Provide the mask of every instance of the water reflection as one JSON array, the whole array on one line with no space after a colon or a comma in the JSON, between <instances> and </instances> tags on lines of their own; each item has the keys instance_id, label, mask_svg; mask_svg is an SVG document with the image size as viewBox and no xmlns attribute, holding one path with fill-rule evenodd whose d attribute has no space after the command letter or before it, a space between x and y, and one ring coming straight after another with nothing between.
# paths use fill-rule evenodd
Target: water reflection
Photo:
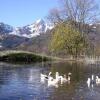
<instances>
[{"instance_id":1,"label":"water reflection","mask_svg":"<svg viewBox=\"0 0 100 100\"><path fill-rule=\"evenodd\" d=\"M0 100L99 100L100 98L100 85L95 83L96 84L91 84L89 87L87 84L87 79L92 77L90 76L93 75L94 75L95 80L97 75L98 76L100 77L100 64L99 62L95 64L79 63L73 62L69 63L71 62L64 63L66 62L58 62L56 63L44 63L44 65L40 63L41 64L31 65L19 65L3 64L5 63L0 64ZM71 80L70 84L66 83L58 86L58 88L52 87L48 87L48 85L45 81L45 83L41 83L40 77L40 73L42 73L49 74L47 73L52 72L52 76L55 77L55 73L58 72L62 75L66 74L67 75L70 71L72 74Z\"/></svg>"}]
</instances>

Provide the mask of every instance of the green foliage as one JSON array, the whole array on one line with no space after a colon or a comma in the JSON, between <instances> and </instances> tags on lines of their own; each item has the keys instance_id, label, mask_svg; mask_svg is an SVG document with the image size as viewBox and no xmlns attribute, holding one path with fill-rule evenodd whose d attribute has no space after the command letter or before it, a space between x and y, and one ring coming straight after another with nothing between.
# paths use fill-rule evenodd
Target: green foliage
<instances>
[{"instance_id":1,"label":"green foliage","mask_svg":"<svg viewBox=\"0 0 100 100\"><path fill-rule=\"evenodd\" d=\"M51 41L50 48L52 52L56 51L57 53L57 51L66 50L67 53L71 55L75 55L76 56L81 53L85 50L86 44L85 46L86 42L85 39L80 32L69 24L67 23L62 23L58 25L57 25L55 29L53 31L53 35Z\"/></svg>"}]
</instances>

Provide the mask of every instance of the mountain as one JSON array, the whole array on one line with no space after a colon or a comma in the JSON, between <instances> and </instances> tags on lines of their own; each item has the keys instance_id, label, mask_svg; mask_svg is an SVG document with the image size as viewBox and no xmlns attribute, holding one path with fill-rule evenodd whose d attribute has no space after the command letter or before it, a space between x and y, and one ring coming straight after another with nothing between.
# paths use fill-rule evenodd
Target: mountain
<instances>
[{"instance_id":1,"label":"mountain","mask_svg":"<svg viewBox=\"0 0 100 100\"><path fill-rule=\"evenodd\" d=\"M40 19L36 21L32 24L28 25L27 25L23 27L20 27L14 28L14 30L8 34L16 35L22 37L30 38L35 37L41 34L42 33L48 32L47 31L52 29L53 27L53 25L51 24L47 24L44 20Z\"/></svg>"},{"instance_id":2,"label":"mountain","mask_svg":"<svg viewBox=\"0 0 100 100\"><path fill-rule=\"evenodd\" d=\"M17 36L29 38L36 37L36 36L41 34L42 33L48 32L47 31L52 29L53 27L53 25L49 23L47 23L42 19L40 19L38 20L33 23L32 24L21 27L13 27L9 25L2 23L0 23L0 35L16 35Z\"/></svg>"},{"instance_id":3,"label":"mountain","mask_svg":"<svg viewBox=\"0 0 100 100\"><path fill-rule=\"evenodd\" d=\"M28 41L22 43L16 47L16 49L21 50L32 51L38 53L44 53L44 52L48 54L49 52L49 45L51 38L52 34L51 30L52 31L51 29L49 32L48 30L45 34L41 34L36 37L31 38L27 38L30 40L26 40Z\"/></svg>"},{"instance_id":4,"label":"mountain","mask_svg":"<svg viewBox=\"0 0 100 100\"><path fill-rule=\"evenodd\" d=\"M47 52L49 51L48 49L48 45L51 38L52 32L52 30L54 27L55 26L50 23L48 23L41 19L38 20L31 24L21 27L13 27L9 25L2 23L0 23L0 50L9 49L18 49L31 51L38 52L45 52L43 51ZM96 50L100 52L100 44L99 46L100 42L100 23L96 23L94 24L88 24L87 27L89 27L88 37L89 39L95 47L96 48L99 50Z\"/></svg>"},{"instance_id":5,"label":"mountain","mask_svg":"<svg viewBox=\"0 0 100 100\"><path fill-rule=\"evenodd\" d=\"M1 22L0 25L0 35L6 35L13 31L13 27L7 24L5 24Z\"/></svg>"},{"instance_id":6,"label":"mountain","mask_svg":"<svg viewBox=\"0 0 100 100\"><path fill-rule=\"evenodd\" d=\"M15 48L24 42L28 42L29 39L24 37L20 37L15 35L4 35L6 36L1 36L0 41L0 45L1 45L0 49L2 50L3 49L14 49Z\"/></svg>"},{"instance_id":7,"label":"mountain","mask_svg":"<svg viewBox=\"0 0 100 100\"><path fill-rule=\"evenodd\" d=\"M7 24L1 23L0 24L0 50L7 49L16 49L16 47L20 47L20 46L28 44L28 45L32 44L33 37L34 38L35 38L40 35L48 33L48 31L50 31L53 27L53 25L49 23L46 23L44 20L40 19L38 20L33 23L32 24L21 27L14 27Z\"/></svg>"}]
</instances>

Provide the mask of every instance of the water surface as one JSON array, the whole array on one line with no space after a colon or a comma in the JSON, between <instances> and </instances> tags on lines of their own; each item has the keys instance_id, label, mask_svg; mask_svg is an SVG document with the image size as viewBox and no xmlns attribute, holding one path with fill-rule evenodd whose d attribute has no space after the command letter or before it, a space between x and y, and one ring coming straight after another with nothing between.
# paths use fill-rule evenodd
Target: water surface
<instances>
[{"instance_id":1,"label":"water surface","mask_svg":"<svg viewBox=\"0 0 100 100\"><path fill-rule=\"evenodd\" d=\"M99 62L91 64L85 63L66 62L60 62L52 63L54 62L50 62L48 63L42 63L26 65L17 65L4 63L0 63L0 100L100 100L100 85L93 84L93 87L88 87L86 82L88 77L91 77L92 73L95 77L97 74L100 78L100 64ZM66 74L67 76L68 72L70 72L72 73L71 80L70 84L66 83L62 85L59 85L58 88L51 86L53 87L48 87L47 82L43 83L41 83L40 78L40 73L44 73L47 74L51 71L53 74L54 77L57 70L60 74L61 75Z\"/></svg>"}]
</instances>

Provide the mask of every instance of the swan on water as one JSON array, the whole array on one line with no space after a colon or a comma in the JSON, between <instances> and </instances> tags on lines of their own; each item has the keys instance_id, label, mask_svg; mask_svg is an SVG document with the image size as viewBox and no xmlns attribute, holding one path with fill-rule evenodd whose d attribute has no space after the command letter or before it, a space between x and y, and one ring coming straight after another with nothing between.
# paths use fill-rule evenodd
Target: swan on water
<instances>
[{"instance_id":1,"label":"swan on water","mask_svg":"<svg viewBox=\"0 0 100 100\"><path fill-rule=\"evenodd\" d=\"M55 77L55 79L59 82L61 79L59 73L60 72L56 72Z\"/></svg>"},{"instance_id":2,"label":"swan on water","mask_svg":"<svg viewBox=\"0 0 100 100\"><path fill-rule=\"evenodd\" d=\"M72 74L68 74L68 79L65 74L63 78L63 76L60 76L61 80L61 84L66 83L66 82L70 83L71 78L70 75Z\"/></svg>"},{"instance_id":3,"label":"swan on water","mask_svg":"<svg viewBox=\"0 0 100 100\"><path fill-rule=\"evenodd\" d=\"M71 71L70 73L69 71L68 76L72 75Z\"/></svg>"},{"instance_id":4,"label":"swan on water","mask_svg":"<svg viewBox=\"0 0 100 100\"><path fill-rule=\"evenodd\" d=\"M92 75L91 78L92 81L94 81L94 75Z\"/></svg>"},{"instance_id":5,"label":"swan on water","mask_svg":"<svg viewBox=\"0 0 100 100\"><path fill-rule=\"evenodd\" d=\"M51 76L52 72L49 72L48 77Z\"/></svg>"},{"instance_id":6,"label":"swan on water","mask_svg":"<svg viewBox=\"0 0 100 100\"><path fill-rule=\"evenodd\" d=\"M61 76L60 75L61 83L62 84L68 81L68 78L67 80L66 75L63 76L65 77Z\"/></svg>"},{"instance_id":7,"label":"swan on water","mask_svg":"<svg viewBox=\"0 0 100 100\"><path fill-rule=\"evenodd\" d=\"M89 88L91 83L91 79L89 77L87 81L88 88Z\"/></svg>"},{"instance_id":8,"label":"swan on water","mask_svg":"<svg viewBox=\"0 0 100 100\"><path fill-rule=\"evenodd\" d=\"M58 87L58 80L54 79L53 77L49 77L48 82L48 86L53 86Z\"/></svg>"},{"instance_id":9,"label":"swan on water","mask_svg":"<svg viewBox=\"0 0 100 100\"><path fill-rule=\"evenodd\" d=\"M42 74L40 74L41 80L49 79L47 78L50 77L52 73L53 72L49 72L49 74L48 75L40 73Z\"/></svg>"},{"instance_id":10,"label":"swan on water","mask_svg":"<svg viewBox=\"0 0 100 100\"><path fill-rule=\"evenodd\" d=\"M97 85L100 84L100 79L97 75L96 77L96 83Z\"/></svg>"},{"instance_id":11,"label":"swan on water","mask_svg":"<svg viewBox=\"0 0 100 100\"><path fill-rule=\"evenodd\" d=\"M91 78L88 78L87 83L89 89L91 85L92 89L95 82L93 73L91 76Z\"/></svg>"},{"instance_id":12,"label":"swan on water","mask_svg":"<svg viewBox=\"0 0 100 100\"><path fill-rule=\"evenodd\" d=\"M40 76L42 84L43 83L48 79L48 76L44 74L41 73Z\"/></svg>"},{"instance_id":13,"label":"swan on water","mask_svg":"<svg viewBox=\"0 0 100 100\"><path fill-rule=\"evenodd\" d=\"M58 87L59 82L61 84L68 82L70 83L70 76L73 74L69 72L68 75L68 76L67 78L65 74L64 76L59 75L59 72L56 72L55 74L55 78L54 78L50 75L52 75L52 71L51 73L50 71L48 75L40 73L42 74L40 74L41 82L45 83L43 82L47 81L48 82L48 86L53 86Z\"/></svg>"}]
</instances>

